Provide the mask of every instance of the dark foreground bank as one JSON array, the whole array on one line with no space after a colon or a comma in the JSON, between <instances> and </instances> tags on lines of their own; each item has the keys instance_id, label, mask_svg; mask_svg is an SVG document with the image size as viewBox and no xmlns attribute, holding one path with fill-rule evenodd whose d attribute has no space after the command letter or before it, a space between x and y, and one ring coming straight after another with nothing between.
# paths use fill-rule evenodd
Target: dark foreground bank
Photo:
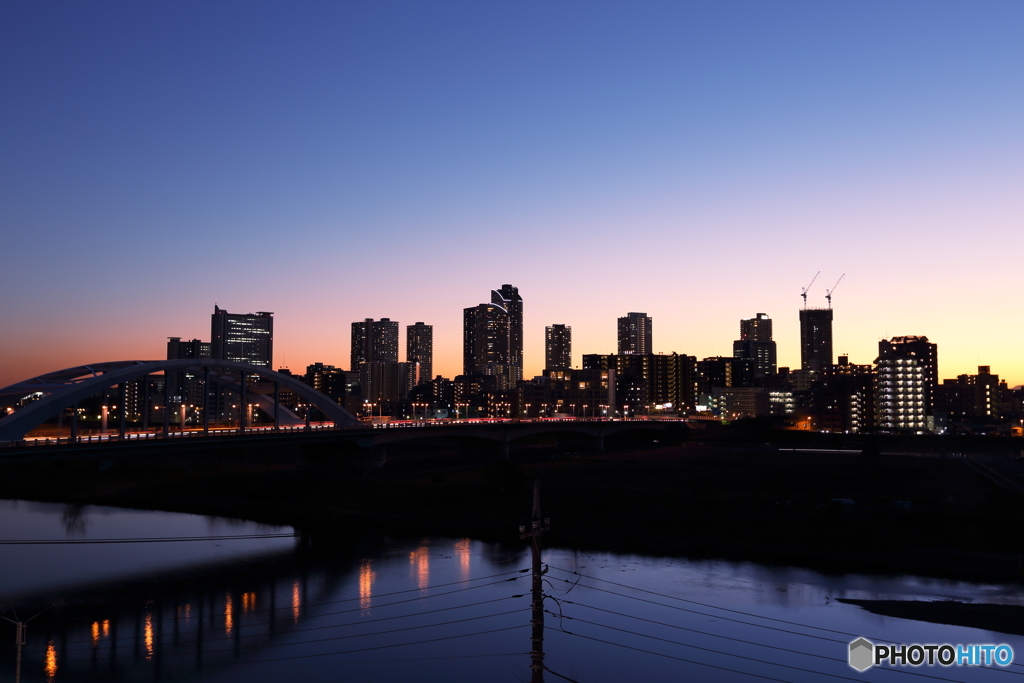
<instances>
[{"instance_id":1,"label":"dark foreground bank","mask_svg":"<svg viewBox=\"0 0 1024 683\"><path fill-rule=\"evenodd\" d=\"M236 457L217 459L162 454L5 465L0 472L0 497L130 507L229 516L276 524L290 524L317 535L376 530L514 541L529 511L532 479L541 480L544 514L552 519L546 545L629 553L699 556L805 566L832 572L907 573L982 581L1020 581L1024 543L1016 532L1024 518L1021 496L980 473L966 458L937 453L934 457L848 453L808 453L723 445L708 447L688 443L599 454L564 454L443 465L443 461L418 468L402 468L400 453L381 471L361 470L340 458ZM1001 467L1019 466L1006 458Z\"/></svg>"}]
</instances>

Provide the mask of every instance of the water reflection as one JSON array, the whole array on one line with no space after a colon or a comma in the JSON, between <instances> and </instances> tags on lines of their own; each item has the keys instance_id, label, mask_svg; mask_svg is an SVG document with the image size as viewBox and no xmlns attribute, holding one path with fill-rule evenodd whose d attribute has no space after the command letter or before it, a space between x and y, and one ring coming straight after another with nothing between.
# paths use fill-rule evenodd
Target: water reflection
<instances>
[{"instance_id":1,"label":"water reflection","mask_svg":"<svg viewBox=\"0 0 1024 683\"><path fill-rule=\"evenodd\" d=\"M70 538L77 537L82 537L86 535L87 525L87 516L82 505L68 504L64 508L61 518L61 522L65 530L66 535Z\"/></svg>"},{"instance_id":2,"label":"water reflection","mask_svg":"<svg viewBox=\"0 0 1024 683\"><path fill-rule=\"evenodd\" d=\"M56 676L58 670L56 649L52 638L49 638L45 654L45 659L44 670L47 683L52 683Z\"/></svg>"},{"instance_id":3,"label":"water reflection","mask_svg":"<svg viewBox=\"0 0 1024 683\"><path fill-rule=\"evenodd\" d=\"M371 599L374 579L375 575L372 568L372 561L368 559L364 559L360 565L359 582L360 605L362 609L367 611L370 609L372 601Z\"/></svg>"},{"instance_id":4,"label":"water reflection","mask_svg":"<svg viewBox=\"0 0 1024 683\"><path fill-rule=\"evenodd\" d=\"M65 609L34 621L26 648L27 683L97 680L118 682L187 680L223 683L265 683L295 677L353 680L413 680L424 683L458 680L515 680L517 672L528 674L529 596L529 558L521 547L462 540L424 539L407 543L378 539L331 539L329 556L289 550L227 564L196 565L183 572L138 576L133 584L120 579L66 593ZM627 680L706 680L738 682L749 679L681 663L673 657L741 668L796 683L810 683L821 678L776 667L789 664L841 676L848 673L845 661L823 664L799 655L777 654L784 648L839 660L846 654L832 651L835 633L811 642L774 621L751 623L746 613L802 624L812 634L823 628L923 642L990 642L980 631L880 617L827 599L836 595L891 596L926 590L935 596L995 593L999 587L922 581L907 577L822 576L806 570L749 564L622 556L553 550L543 554L551 569L546 590L564 590L580 579L563 607L567 620L550 619L544 642L550 667L587 683ZM685 649L685 644L778 662L756 666ZM0 673L13 670L13 648L0 648ZM1024 652L1022 639L994 636ZM609 642L598 647L573 633ZM972 671L972 682L994 680ZM1004 586L1006 601L1022 601ZM888 680L866 673L864 681Z\"/></svg>"},{"instance_id":5,"label":"water reflection","mask_svg":"<svg viewBox=\"0 0 1024 683\"><path fill-rule=\"evenodd\" d=\"M429 539L424 539L419 547L415 550L409 553L410 563L419 587L421 590L426 588L429 584L430 576L430 556Z\"/></svg>"},{"instance_id":6,"label":"water reflection","mask_svg":"<svg viewBox=\"0 0 1024 683\"><path fill-rule=\"evenodd\" d=\"M459 562L460 574L460 578L464 580L468 579L470 575L471 541L467 538L455 542L454 549Z\"/></svg>"},{"instance_id":7,"label":"water reflection","mask_svg":"<svg viewBox=\"0 0 1024 683\"><path fill-rule=\"evenodd\" d=\"M225 597L224 617L226 635L231 636L234 624L234 618L233 601L231 593L229 591Z\"/></svg>"},{"instance_id":8,"label":"water reflection","mask_svg":"<svg viewBox=\"0 0 1024 683\"><path fill-rule=\"evenodd\" d=\"M144 639L146 651L146 659L152 659L154 652L154 637L153 616L151 609L147 608L145 618L144 635Z\"/></svg>"}]
</instances>

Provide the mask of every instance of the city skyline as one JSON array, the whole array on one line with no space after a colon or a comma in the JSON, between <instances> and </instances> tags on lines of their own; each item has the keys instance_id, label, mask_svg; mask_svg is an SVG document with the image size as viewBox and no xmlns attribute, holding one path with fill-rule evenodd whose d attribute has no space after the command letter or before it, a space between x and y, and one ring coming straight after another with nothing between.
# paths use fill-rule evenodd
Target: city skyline
<instances>
[{"instance_id":1,"label":"city skyline","mask_svg":"<svg viewBox=\"0 0 1024 683\"><path fill-rule=\"evenodd\" d=\"M206 339L211 304L236 312L274 311L274 364L300 370L314 361L346 366L351 323L368 317L433 324L434 374L459 375L463 310L501 283L513 283L528 303L523 312L524 377L540 374L546 325L572 326L574 366L584 353L615 353L617 316L643 310L658 324L652 351L708 357L731 355L737 321L763 311L773 318L779 366L800 367L799 292L819 270L807 306L825 307L825 291L847 273L833 299L833 353L862 364L874 362L879 340L920 334L940 346L939 377L952 378L987 364L1012 386L1024 384L1023 328L1013 255L1024 245L1024 101L1019 36L1024 10L1018 3L907 2L835 6L790 2L767 7L752 3L471 7L455 4L355 7L254 5L244 17L224 6L181 3L172 7L6 6L0 12L4 131L0 192L4 241L0 274L0 385L83 363L164 357L166 338Z\"/></svg>"}]
</instances>

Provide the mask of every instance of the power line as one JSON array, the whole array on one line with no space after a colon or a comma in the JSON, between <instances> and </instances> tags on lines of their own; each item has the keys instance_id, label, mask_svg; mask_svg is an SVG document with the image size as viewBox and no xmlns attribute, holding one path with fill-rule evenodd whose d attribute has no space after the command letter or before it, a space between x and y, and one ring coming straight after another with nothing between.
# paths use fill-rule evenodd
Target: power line
<instances>
[{"instance_id":1,"label":"power line","mask_svg":"<svg viewBox=\"0 0 1024 683\"><path fill-rule=\"evenodd\" d=\"M596 607L574 601L560 600L562 603L574 605L594 610L670 628L696 633L713 637L756 646L770 648L774 650L792 653L843 663L848 663L844 659L771 645L713 633L667 623ZM920 676L942 680L951 681L955 679L932 676L915 672L885 667L878 668L902 674ZM559 618L574 618L558 614Z\"/></svg>"},{"instance_id":2,"label":"power line","mask_svg":"<svg viewBox=\"0 0 1024 683\"><path fill-rule=\"evenodd\" d=\"M521 594L472 603L388 617L371 618L363 621L335 624L304 628L294 628L286 630L289 634L365 625L387 621L410 618L499 602L510 599L525 597ZM213 638L207 638L202 641L208 643L239 638L251 638L264 637L268 634L260 633L238 635L236 636L220 636ZM86 647L80 647L64 648L65 651L73 652L90 651L97 646L93 644ZM329 614L341 614L365 611L361 608ZM179 635L188 635L199 632L194 630L178 631ZM89 643L91 640L71 640L65 642L72 643ZM134 647L129 642L121 647ZM252 612L243 612L242 617Z\"/></svg>"},{"instance_id":3,"label":"power line","mask_svg":"<svg viewBox=\"0 0 1024 683\"><path fill-rule=\"evenodd\" d=\"M712 653L746 660L758 663L771 665L817 675L858 682L864 680L791 665L783 664L713 649L649 635L633 631L573 617L562 617L569 619L611 630L651 639L667 643L700 650ZM924 677L957 683L962 683L952 679L921 674L916 674ZM887 669L899 673L915 673Z\"/></svg>"},{"instance_id":4,"label":"power line","mask_svg":"<svg viewBox=\"0 0 1024 683\"><path fill-rule=\"evenodd\" d=\"M699 602L635 587L601 578L584 575L578 572L552 567L552 569L594 580L669 599L751 617L761 619L829 632L852 637L860 637L860 634L851 633L775 618ZM883 639L875 639L887 642L896 642Z\"/></svg>"},{"instance_id":5,"label":"power line","mask_svg":"<svg viewBox=\"0 0 1024 683\"><path fill-rule=\"evenodd\" d=\"M745 621L685 608L673 605L669 605L659 602L583 584L583 587L596 591L630 599L666 608L710 617L722 620L771 630L830 642L846 644L847 641L793 631L772 626ZM562 582L573 583L562 579L551 578Z\"/></svg>"},{"instance_id":6,"label":"power line","mask_svg":"<svg viewBox=\"0 0 1024 683\"><path fill-rule=\"evenodd\" d=\"M413 598L375 605L372 607L375 609L433 598L496 585L516 580L522 576L510 579L472 586L450 591L447 591L426 596L418 596ZM318 606L346 602L361 601L365 599L371 599L374 597L383 597L427 590L425 587L424 589L412 589L381 594L367 598L355 598L321 602L322 603L311 603L301 606L305 609L311 606ZM316 615L318 617L330 616L365 611L364 607L357 608L332 612L323 612ZM295 608L290 605L284 605L286 606L270 608L262 610L251 610L242 614L251 614L281 610L292 610ZM477 579L471 579L464 581L452 582L444 584L438 584L432 587L444 587ZM91 638L67 642L78 643L91 642ZM492 576L501 576L510 573L522 573L518 571L499 574ZM190 630L183 632L186 635L198 632ZM522 595L506 596L509 597L522 597ZM176 617L169 617L172 619Z\"/></svg>"},{"instance_id":7,"label":"power line","mask_svg":"<svg viewBox=\"0 0 1024 683\"><path fill-rule=\"evenodd\" d=\"M590 576L557 567L550 567L562 572L578 576L669 599L760 619L766 620L853 637L866 637L872 640L899 644L899 642L884 638L844 632L792 621L759 615L738 610L726 608L634 587L630 585ZM718 615L712 615L697 611L647 600L597 588L593 586L586 586L587 588L673 609L709 616L715 618L807 637L836 642L848 642L776 628L770 626L732 619ZM1007 673L1017 673L1001 669L993 669ZM1015 666L1024 666L1024 664L1011 663ZM572 583L563 579L564 583Z\"/></svg>"},{"instance_id":8,"label":"power line","mask_svg":"<svg viewBox=\"0 0 1024 683\"><path fill-rule=\"evenodd\" d=\"M604 640L567 631L561 630L561 632L577 637L623 648L692 664L703 666L715 669L749 676L765 680L776 681L780 683L792 683L791 681L728 668L687 659L630 646L619 643Z\"/></svg>"},{"instance_id":9,"label":"power line","mask_svg":"<svg viewBox=\"0 0 1024 683\"><path fill-rule=\"evenodd\" d=\"M527 608L522 608L503 612L444 622L407 627L370 633L363 633L308 640L250 645L236 648L204 649L204 654L212 654L220 652L234 652L238 649L245 650L273 647L285 647L359 638L384 635L408 631L412 631L441 626L448 626L456 624L524 612ZM179 653L162 653L163 657L195 657L194 652L181 652Z\"/></svg>"},{"instance_id":10,"label":"power line","mask_svg":"<svg viewBox=\"0 0 1024 683\"><path fill-rule=\"evenodd\" d=\"M226 665L256 664L307 659L386 649L390 648L424 644L507 631L524 628L529 625L521 625L471 633L410 642L331 652L256 660L250 660L246 662L231 663ZM165 667L165 669L190 669L194 667L176 666L178 667Z\"/></svg>"}]
</instances>

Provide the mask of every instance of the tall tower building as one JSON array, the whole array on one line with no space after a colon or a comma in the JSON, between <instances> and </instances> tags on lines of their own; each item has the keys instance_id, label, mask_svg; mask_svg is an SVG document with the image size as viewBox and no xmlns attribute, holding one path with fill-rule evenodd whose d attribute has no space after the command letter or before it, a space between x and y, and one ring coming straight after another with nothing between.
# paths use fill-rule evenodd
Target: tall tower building
<instances>
[{"instance_id":1,"label":"tall tower building","mask_svg":"<svg viewBox=\"0 0 1024 683\"><path fill-rule=\"evenodd\" d=\"M432 368L432 325L428 325L418 322L413 325L407 326L406 341L406 361L411 364L419 362L419 380L413 384L428 382L433 379Z\"/></svg>"},{"instance_id":2,"label":"tall tower building","mask_svg":"<svg viewBox=\"0 0 1024 683\"><path fill-rule=\"evenodd\" d=\"M618 355L652 355L652 319L642 312L629 312L627 316L618 318Z\"/></svg>"},{"instance_id":3,"label":"tall tower building","mask_svg":"<svg viewBox=\"0 0 1024 683\"><path fill-rule=\"evenodd\" d=\"M500 289L491 291L491 303L500 306L507 312L509 323L509 358L507 362L518 370L514 370L516 380L522 379L523 357L523 298L519 295L517 287L505 283Z\"/></svg>"},{"instance_id":4,"label":"tall tower building","mask_svg":"<svg viewBox=\"0 0 1024 683\"><path fill-rule=\"evenodd\" d=\"M273 312L261 312L245 314L231 314L216 305L211 322L211 358L235 361L272 368L273 332Z\"/></svg>"},{"instance_id":5,"label":"tall tower building","mask_svg":"<svg viewBox=\"0 0 1024 683\"><path fill-rule=\"evenodd\" d=\"M772 338L772 321L766 313L758 313L754 318L740 320L740 339L735 341L733 345L734 357L752 359L754 363L754 371L756 379L777 373L777 351L776 344Z\"/></svg>"},{"instance_id":6,"label":"tall tower building","mask_svg":"<svg viewBox=\"0 0 1024 683\"><path fill-rule=\"evenodd\" d=\"M517 372L521 373L521 368L514 366L510 363L510 316L504 308L495 304L480 304L477 306L464 309L464 323L463 374L468 376L475 375L494 375L499 377L500 388L504 390L515 385L515 381L519 379Z\"/></svg>"},{"instance_id":7,"label":"tall tower building","mask_svg":"<svg viewBox=\"0 0 1024 683\"><path fill-rule=\"evenodd\" d=\"M755 317L750 319L744 319L740 321L740 340L761 341L773 341L772 320L766 313L757 313Z\"/></svg>"},{"instance_id":8,"label":"tall tower building","mask_svg":"<svg viewBox=\"0 0 1024 683\"><path fill-rule=\"evenodd\" d=\"M545 369L571 369L571 327L563 324L555 324L545 328Z\"/></svg>"},{"instance_id":9,"label":"tall tower building","mask_svg":"<svg viewBox=\"0 0 1024 683\"><path fill-rule=\"evenodd\" d=\"M378 321L369 318L362 321L352 323L352 329L350 359L350 369L354 371L359 369L360 363L371 362L397 363L399 352L399 323L388 318L383 318Z\"/></svg>"},{"instance_id":10,"label":"tall tower building","mask_svg":"<svg viewBox=\"0 0 1024 683\"><path fill-rule=\"evenodd\" d=\"M879 341L879 355L876 360L875 397L875 424L880 431L891 433L908 432L922 432L929 428L927 417L932 414L932 404L933 390L937 383L937 345L929 342L925 336L905 336Z\"/></svg>"},{"instance_id":11,"label":"tall tower building","mask_svg":"<svg viewBox=\"0 0 1024 683\"><path fill-rule=\"evenodd\" d=\"M801 339L801 369L818 373L822 372L824 368L833 364L833 345L832 328L833 312L831 308L804 308L799 311Z\"/></svg>"}]
</instances>

